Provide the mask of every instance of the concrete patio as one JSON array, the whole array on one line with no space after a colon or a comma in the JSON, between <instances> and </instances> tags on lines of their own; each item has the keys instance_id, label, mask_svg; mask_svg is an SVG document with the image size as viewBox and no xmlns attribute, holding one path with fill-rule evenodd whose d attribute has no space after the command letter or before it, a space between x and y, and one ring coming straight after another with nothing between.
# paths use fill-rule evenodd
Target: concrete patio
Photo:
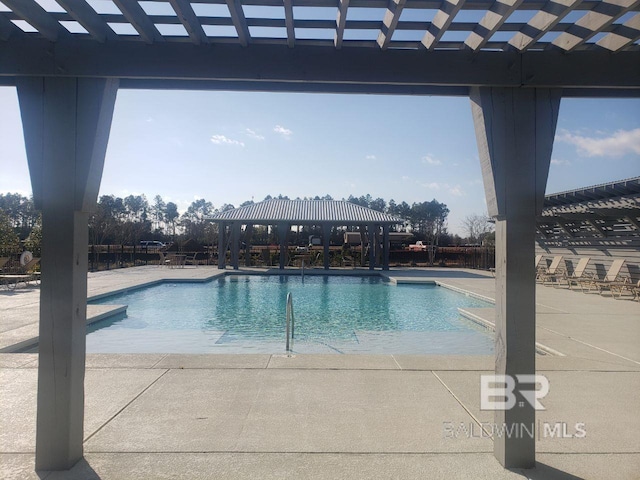
<instances>
[{"instance_id":1,"label":"concrete patio","mask_svg":"<svg viewBox=\"0 0 640 480\"><path fill-rule=\"evenodd\" d=\"M550 287L537 286L537 341L546 353L537 355L537 372L548 376L551 391L541 400L547 410L538 412L537 469L505 471L494 457L488 431L494 412L480 410L480 374L493 372L494 356L320 355L239 355L91 354L87 356L84 459L70 472L34 472L37 354L0 353L1 416L0 421L0 477L9 479L254 478L525 478L546 479L605 478L640 479L640 413L635 405L640 389L640 308L638 302ZM0 292L1 348L29 344L37 334L39 288L31 287ZM210 267L175 269L139 267L89 274L89 297L165 280L201 281L222 273ZM395 281L433 281L492 299L496 280L482 272L455 269L394 269L386 274ZM493 308L468 312L479 321L492 322ZM96 318L105 312L89 310L88 318ZM544 426L565 428L551 433Z\"/></svg>"}]
</instances>

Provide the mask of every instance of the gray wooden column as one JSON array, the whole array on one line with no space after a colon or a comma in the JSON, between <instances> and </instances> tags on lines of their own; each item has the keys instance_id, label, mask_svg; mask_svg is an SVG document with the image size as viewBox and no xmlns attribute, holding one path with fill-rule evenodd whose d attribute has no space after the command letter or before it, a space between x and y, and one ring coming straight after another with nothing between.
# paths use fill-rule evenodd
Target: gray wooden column
<instances>
[{"instance_id":1,"label":"gray wooden column","mask_svg":"<svg viewBox=\"0 0 640 480\"><path fill-rule=\"evenodd\" d=\"M497 375L535 375L535 287L534 256L536 215L541 215L560 101L560 91L544 89L491 88L471 88L470 96L489 215L496 219L496 299L495 370ZM494 454L505 468L532 468L535 464L535 439L526 435L494 437ZM535 410L523 396L522 391L534 389L535 385L515 383L516 405L508 410L495 410L495 422L499 425L506 424L507 431L513 424L519 432L521 425L535 429Z\"/></svg>"},{"instance_id":2,"label":"gray wooden column","mask_svg":"<svg viewBox=\"0 0 640 480\"><path fill-rule=\"evenodd\" d=\"M251 264L251 243L253 231L253 224L247 224L245 228L245 266L250 268Z\"/></svg>"},{"instance_id":3,"label":"gray wooden column","mask_svg":"<svg viewBox=\"0 0 640 480\"><path fill-rule=\"evenodd\" d=\"M359 225L358 227L360 234L361 245L360 258L360 265L362 268L365 264L365 246L367 239L366 226L364 225Z\"/></svg>"},{"instance_id":4,"label":"gray wooden column","mask_svg":"<svg viewBox=\"0 0 640 480\"><path fill-rule=\"evenodd\" d=\"M226 269L226 257L227 237L226 230L228 225L224 222L220 222L218 230L218 269Z\"/></svg>"},{"instance_id":5,"label":"gray wooden column","mask_svg":"<svg viewBox=\"0 0 640 480\"><path fill-rule=\"evenodd\" d=\"M279 267L280 269L284 269L286 264L286 259L288 247L287 242L289 227L289 225L285 223L279 223L278 226L278 233L280 244Z\"/></svg>"},{"instance_id":6,"label":"gray wooden column","mask_svg":"<svg viewBox=\"0 0 640 480\"><path fill-rule=\"evenodd\" d=\"M375 268L375 233L374 228L376 227L372 224L367 225L369 245L369 269L372 270Z\"/></svg>"},{"instance_id":7,"label":"gray wooden column","mask_svg":"<svg viewBox=\"0 0 640 480\"><path fill-rule=\"evenodd\" d=\"M36 470L67 470L83 457L84 390L86 337L88 214L96 205L119 81L87 78L19 78L17 84L28 161L35 204L42 212L42 281L40 289L40 311L36 443Z\"/></svg>"},{"instance_id":8,"label":"gray wooden column","mask_svg":"<svg viewBox=\"0 0 640 480\"><path fill-rule=\"evenodd\" d=\"M383 236L382 240L383 244L383 253L382 270L389 270L389 265L390 243L390 236L389 234L390 226L386 224L382 226L383 232Z\"/></svg>"},{"instance_id":9,"label":"gray wooden column","mask_svg":"<svg viewBox=\"0 0 640 480\"><path fill-rule=\"evenodd\" d=\"M236 270L239 268L239 260L240 240L241 226L240 222L232 222L231 229L231 261L233 269Z\"/></svg>"},{"instance_id":10,"label":"gray wooden column","mask_svg":"<svg viewBox=\"0 0 640 480\"><path fill-rule=\"evenodd\" d=\"M330 244L331 228L332 228L331 224L326 224L326 223L322 225L323 239L323 259L324 269L327 270L330 268Z\"/></svg>"}]
</instances>

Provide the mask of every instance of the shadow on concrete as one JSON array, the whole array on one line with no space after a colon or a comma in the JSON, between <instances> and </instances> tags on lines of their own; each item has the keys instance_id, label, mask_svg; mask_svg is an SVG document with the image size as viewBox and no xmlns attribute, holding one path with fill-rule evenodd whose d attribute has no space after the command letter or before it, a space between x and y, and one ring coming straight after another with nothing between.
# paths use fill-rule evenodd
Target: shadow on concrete
<instances>
[{"instance_id":1,"label":"shadow on concrete","mask_svg":"<svg viewBox=\"0 0 640 480\"><path fill-rule=\"evenodd\" d=\"M37 473L41 480L100 480L100 477L84 458L76 463L70 470L58 471L38 471Z\"/></svg>"},{"instance_id":2,"label":"shadow on concrete","mask_svg":"<svg viewBox=\"0 0 640 480\"><path fill-rule=\"evenodd\" d=\"M579 477L574 475L557 469L545 464L536 461L536 467L532 469L510 469L510 471L520 474L529 480L583 480L583 477Z\"/></svg>"}]
</instances>

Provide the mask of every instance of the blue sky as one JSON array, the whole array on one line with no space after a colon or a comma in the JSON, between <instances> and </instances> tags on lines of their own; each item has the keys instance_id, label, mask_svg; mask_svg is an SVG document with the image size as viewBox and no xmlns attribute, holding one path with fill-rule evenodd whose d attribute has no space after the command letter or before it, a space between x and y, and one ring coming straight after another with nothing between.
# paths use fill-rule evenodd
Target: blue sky
<instances>
[{"instance_id":1,"label":"blue sky","mask_svg":"<svg viewBox=\"0 0 640 480\"><path fill-rule=\"evenodd\" d=\"M218 207L227 202L236 205L248 199L261 200L267 195L286 195L291 198L329 194L337 199L368 194L388 200L419 202L434 198L450 207L449 232L464 234L460 224L467 215L484 213L486 209L469 98L441 97L170 91L119 90L100 194L128 195L145 194L150 201L157 194L177 204L182 212L196 198L205 198ZM640 175L640 99L562 99L547 194ZM28 196L31 192L16 93L14 88L0 87L0 193L17 192Z\"/></svg>"}]
</instances>

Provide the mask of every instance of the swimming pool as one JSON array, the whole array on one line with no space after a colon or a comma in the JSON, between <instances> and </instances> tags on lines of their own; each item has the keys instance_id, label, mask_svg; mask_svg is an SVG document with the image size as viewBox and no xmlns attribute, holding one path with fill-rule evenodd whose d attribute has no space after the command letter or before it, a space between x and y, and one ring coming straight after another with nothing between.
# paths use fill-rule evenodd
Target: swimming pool
<instances>
[{"instance_id":1,"label":"swimming pool","mask_svg":"<svg viewBox=\"0 0 640 480\"><path fill-rule=\"evenodd\" d=\"M493 333L459 316L457 308L488 307L486 302L434 285L391 285L379 277L327 276L266 276L228 275L205 284L167 283L113 296L91 303L128 305L126 317L108 319L88 327L87 352L96 353L284 353L286 294L292 292L296 323L294 353L488 354L493 353Z\"/></svg>"}]
</instances>

